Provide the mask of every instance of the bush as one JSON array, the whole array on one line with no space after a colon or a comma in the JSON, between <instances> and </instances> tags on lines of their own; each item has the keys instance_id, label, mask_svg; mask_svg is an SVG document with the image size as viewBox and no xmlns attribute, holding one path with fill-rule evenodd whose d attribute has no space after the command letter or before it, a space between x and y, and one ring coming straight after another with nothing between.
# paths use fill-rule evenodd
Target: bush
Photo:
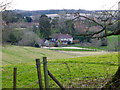
<instances>
[{"instance_id":1,"label":"bush","mask_svg":"<svg viewBox=\"0 0 120 90\"><path fill-rule=\"evenodd\" d=\"M25 46L29 46L40 47L41 45L41 41L39 37L37 36L38 35L31 31L24 31L24 33L22 37L22 41L21 39L18 43L18 45Z\"/></svg>"},{"instance_id":2,"label":"bush","mask_svg":"<svg viewBox=\"0 0 120 90\"><path fill-rule=\"evenodd\" d=\"M19 42L22 38L22 32L20 31L14 31L10 33L9 40L12 44L15 44Z\"/></svg>"},{"instance_id":3,"label":"bush","mask_svg":"<svg viewBox=\"0 0 120 90\"><path fill-rule=\"evenodd\" d=\"M2 39L4 43L16 44L17 43L22 39L22 32L18 30L4 30L2 33Z\"/></svg>"}]
</instances>

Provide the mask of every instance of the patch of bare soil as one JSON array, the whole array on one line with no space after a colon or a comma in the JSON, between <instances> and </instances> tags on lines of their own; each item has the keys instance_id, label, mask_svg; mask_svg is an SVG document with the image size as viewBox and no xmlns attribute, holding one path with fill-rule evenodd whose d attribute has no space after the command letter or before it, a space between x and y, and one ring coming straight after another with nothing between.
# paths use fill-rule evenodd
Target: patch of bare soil
<instances>
[{"instance_id":1,"label":"patch of bare soil","mask_svg":"<svg viewBox=\"0 0 120 90\"><path fill-rule=\"evenodd\" d=\"M111 77L107 78L96 78L89 80L78 80L72 81L71 85L68 86L68 88L102 88L105 84L111 80Z\"/></svg>"}]
</instances>

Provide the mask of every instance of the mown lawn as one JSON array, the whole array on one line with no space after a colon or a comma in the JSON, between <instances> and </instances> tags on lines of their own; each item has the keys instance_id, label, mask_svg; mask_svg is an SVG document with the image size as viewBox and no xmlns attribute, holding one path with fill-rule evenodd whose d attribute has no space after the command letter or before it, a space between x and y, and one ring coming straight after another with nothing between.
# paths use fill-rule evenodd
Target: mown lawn
<instances>
[{"instance_id":1,"label":"mown lawn","mask_svg":"<svg viewBox=\"0 0 120 90\"><path fill-rule=\"evenodd\" d=\"M53 51L41 48L28 47L20 46L9 46L11 45L3 47L2 46L2 50L0 50L0 54L2 51L2 64L4 65L9 64L24 63L34 62L36 58L38 58L42 59L42 57L46 57L47 55L48 59L53 59L66 58L70 58L75 56L73 55L65 54L58 52Z\"/></svg>"},{"instance_id":2,"label":"mown lawn","mask_svg":"<svg viewBox=\"0 0 120 90\"><path fill-rule=\"evenodd\" d=\"M81 49L64 49L60 48L62 49L50 49L50 50L63 51L95 51L97 50L93 50Z\"/></svg>"},{"instance_id":3,"label":"mown lawn","mask_svg":"<svg viewBox=\"0 0 120 90\"><path fill-rule=\"evenodd\" d=\"M63 87L81 87L85 88L86 87L90 88L101 87L102 84L106 83L105 80L108 80L111 75L112 75L116 72L118 65L118 53L111 53L111 54L92 56L83 57L60 59L49 59L48 62L48 68L51 73L65 86ZM3 65L2 72L3 78L2 76L3 83L2 81L3 88L12 88L12 84L13 70L14 67L17 67L18 71L17 72L17 87L20 88L38 88L37 77L35 62L36 61L33 61L24 63L19 63L8 65ZM54 87L58 87L50 78L50 82L49 83L51 88ZM42 70L42 77L43 75L43 68ZM9 61L8 59L7 61ZM44 78L43 79L44 81ZM92 83L94 84L91 84Z\"/></svg>"}]
</instances>

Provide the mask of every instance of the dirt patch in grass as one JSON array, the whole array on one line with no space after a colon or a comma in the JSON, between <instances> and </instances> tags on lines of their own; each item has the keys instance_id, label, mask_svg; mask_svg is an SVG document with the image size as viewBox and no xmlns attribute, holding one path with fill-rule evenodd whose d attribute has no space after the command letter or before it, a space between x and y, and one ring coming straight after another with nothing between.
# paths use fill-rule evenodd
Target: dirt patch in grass
<instances>
[{"instance_id":1,"label":"dirt patch in grass","mask_svg":"<svg viewBox=\"0 0 120 90\"><path fill-rule=\"evenodd\" d=\"M105 84L111 80L111 77L107 78L97 78L89 80L76 80L72 81L71 85L68 86L68 88L102 88Z\"/></svg>"}]
</instances>

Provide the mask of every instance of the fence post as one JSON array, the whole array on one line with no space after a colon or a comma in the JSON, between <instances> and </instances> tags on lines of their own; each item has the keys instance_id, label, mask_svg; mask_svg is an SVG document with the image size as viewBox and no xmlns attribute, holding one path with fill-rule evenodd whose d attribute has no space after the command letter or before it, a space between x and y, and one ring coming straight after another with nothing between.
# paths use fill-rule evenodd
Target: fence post
<instances>
[{"instance_id":1,"label":"fence post","mask_svg":"<svg viewBox=\"0 0 120 90\"><path fill-rule=\"evenodd\" d=\"M16 86L17 74L17 68L15 66L13 69L13 90L16 90Z\"/></svg>"},{"instance_id":2,"label":"fence post","mask_svg":"<svg viewBox=\"0 0 120 90\"><path fill-rule=\"evenodd\" d=\"M40 90L43 90L42 81L41 68L40 59L36 59L36 64L38 77L38 81Z\"/></svg>"},{"instance_id":3,"label":"fence post","mask_svg":"<svg viewBox=\"0 0 120 90\"><path fill-rule=\"evenodd\" d=\"M62 85L61 83L60 85L60 83L48 70L48 74L56 83L62 90L66 90L65 89Z\"/></svg>"},{"instance_id":4,"label":"fence post","mask_svg":"<svg viewBox=\"0 0 120 90\"><path fill-rule=\"evenodd\" d=\"M49 87L49 82L48 75L47 62L47 57L43 57L43 63L44 73L45 85L45 89L47 90Z\"/></svg>"}]
</instances>

